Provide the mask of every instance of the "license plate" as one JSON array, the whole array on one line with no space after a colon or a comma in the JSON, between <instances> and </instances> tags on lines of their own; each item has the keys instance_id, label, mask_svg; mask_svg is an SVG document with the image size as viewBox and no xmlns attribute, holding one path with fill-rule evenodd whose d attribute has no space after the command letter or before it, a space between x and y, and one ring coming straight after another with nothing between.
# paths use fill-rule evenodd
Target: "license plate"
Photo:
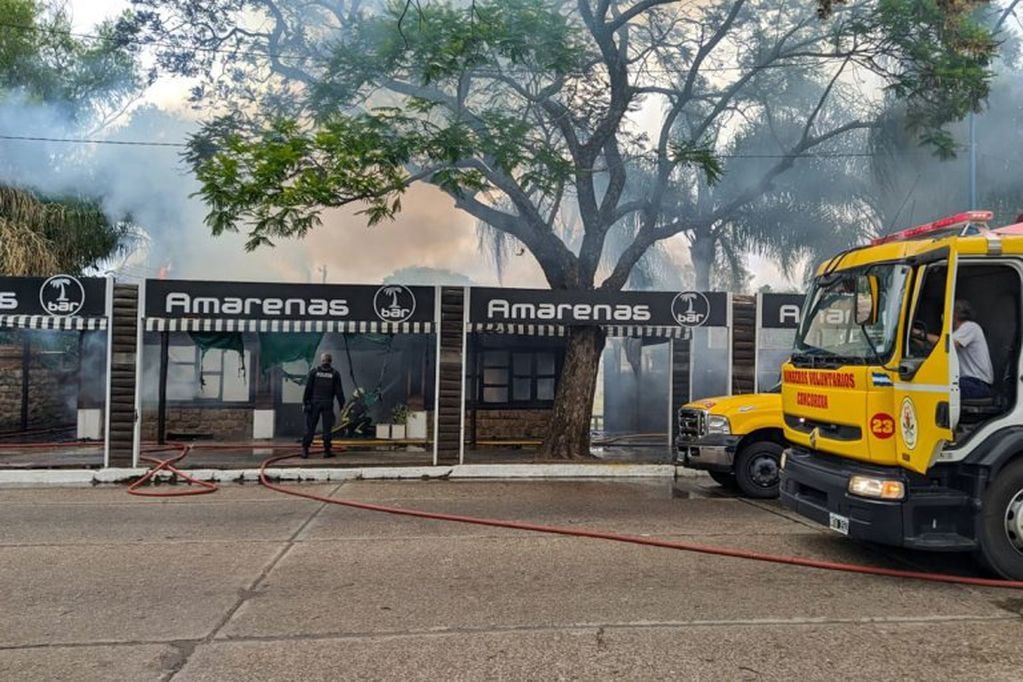
<instances>
[{"instance_id":1,"label":"license plate","mask_svg":"<svg viewBox=\"0 0 1023 682\"><path fill-rule=\"evenodd\" d=\"M829 513L829 525L830 529L847 536L849 533L849 521L848 517L832 513Z\"/></svg>"}]
</instances>

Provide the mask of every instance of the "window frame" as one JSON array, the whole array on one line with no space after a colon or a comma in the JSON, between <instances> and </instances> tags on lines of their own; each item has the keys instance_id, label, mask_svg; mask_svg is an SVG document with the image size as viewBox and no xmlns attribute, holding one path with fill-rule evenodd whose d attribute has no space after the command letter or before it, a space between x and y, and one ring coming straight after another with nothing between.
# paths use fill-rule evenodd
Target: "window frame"
<instances>
[{"instance_id":1,"label":"window frame","mask_svg":"<svg viewBox=\"0 0 1023 682\"><path fill-rule=\"evenodd\" d=\"M480 409L518 408L523 409L548 409L553 406L563 363L563 351L556 348L503 347L499 348L482 348L478 350L474 364L475 371L472 380L474 384L474 406ZM515 387L516 381L529 380L529 399L516 399ZM550 399L538 398L539 384L547 380L553 380L553 388ZM486 389L504 389L506 397L503 401L485 400ZM500 370L505 372L505 381L488 382L486 374L487 370ZM543 356L549 356L551 361L551 372L540 373L540 363ZM528 370L516 369L516 356L528 356ZM489 359L500 354L506 354L507 360L503 363L495 363Z\"/></svg>"},{"instance_id":2,"label":"window frame","mask_svg":"<svg viewBox=\"0 0 1023 682\"><path fill-rule=\"evenodd\" d=\"M246 379L248 394L245 400L224 401L224 354L237 351L216 348L212 348L205 354L219 353L219 369L202 371L203 356L200 347L192 343L176 343L172 340L168 347L167 365L168 373L166 404L177 407L187 406L199 409L208 408L240 408L251 407L255 401L255 385L248 374L251 354L246 357ZM219 388L217 397L198 395L190 399L171 398L170 393L170 371L173 366L191 366L193 373L193 384L198 391L200 387L200 374L205 377L215 376L219 378ZM177 361L173 359L171 349L191 348L194 357L189 361Z\"/></svg>"}]
</instances>

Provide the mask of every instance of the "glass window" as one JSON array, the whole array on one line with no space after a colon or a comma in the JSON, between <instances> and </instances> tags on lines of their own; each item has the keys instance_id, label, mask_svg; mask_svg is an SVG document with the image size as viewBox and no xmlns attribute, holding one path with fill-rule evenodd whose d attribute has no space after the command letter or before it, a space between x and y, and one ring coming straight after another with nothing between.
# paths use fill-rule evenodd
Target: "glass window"
<instances>
[{"instance_id":1,"label":"glass window","mask_svg":"<svg viewBox=\"0 0 1023 682\"><path fill-rule=\"evenodd\" d=\"M926 267L918 275L917 293L909 329L905 355L911 358L925 358L930 355L937 343L937 337L941 332L947 277L947 264L935 264Z\"/></svg>"},{"instance_id":2,"label":"glass window","mask_svg":"<svg viewBox=\"0 0 1023 682\"><path fill-rule=\"evenodd\" d=\"M247 369L250 363L250 353L244 352L244 359L235 351L211 349L204 356L197 346L169 346L168 351L167 398L173 401L195 401L248 402L250 398L250 387Z\"/></svg>"},{"instance_id":3,"label":"glass window","mask_svg":"<svg viewBox=\"0 0 1023 682\"><path fill-rule=\"evenodd\" d=\"M548 402L553 400L556 381L556 353L549 351L483 351L481 359L482 375L478 393L484 403L527 403Z\"/></svg>"},{"instance_id":4,"label":"glass window","mask_svg":"<svg viewBox=\"0 0 1023 682\"><path fill-rule=\"evenodd\" d=\"M536 396L537 400L546 401L553 401L555 396L555 379L552 378L537 379L537 392Z\"/></svg>"},{"instance_id":5,"label":"glass window","mask_svg":"<svg viewBox=\"0 0 1023 682\"><path fill-rule=\"evenodd\" d=\"M903 297L910 270L909 265L898 264L894 265L877 265L818 276L797 336L793 360L805 362L814 359L845 364L878 364L886 361L891 355L898 326ZM856 319L864 314L871 318L870 324L859 324Z\"/></svg>"},{"instance_id":6,"label":"glass window","mask_svg":"<svg viewBox=\"0 0 1023 682\"><path fill-rule=\"evenodd\" d=\"M492 403L497 402L508 402L508 391L507 387L488 387L483 389L483 398L484 402Z\"/></svg>"},{"instance_id":7,"label":"glass window","mask_svg":"<svg viewBox=\"0 0 1023 682\"><path fill-rule=\"evenodd\" d=\"M483 355L483 367L507 367L509 353L506 351L486 351Z\"/></svg>"},{"instance_id":8,"label":"glass window","mask_svg":"<svg viewBox=\"0 0 1023 682\"><path fill-rule=\"evenodd\" d=\"M508 380L508 373L507 369L490 368L484 370L484 385L490 385L507 384Z\"/></svg>"},{"instance_id":9,"label":"glass window","mask_svg":"<svg viewBox=\"0 0 1023 682\"><path fill-rule=\"evenodd\" d=\"M293 379L305 376L310 370L310 365L303 360L282 363L281 367L283 374L281 381L281 402L284 404L297 404L302 402L304 393L304 384L298 382Z\"/></svg>"},{"instance_id":10,"label":"glass window","mask_svg":"<svg viewBox=\"0 0 1023 682\"><path fill-rule=\"evenodd\" d=\"M536 353L536 370L538 375L545 376L555 376L555 357L554 353L546 352Z\"/></svg>"},{"instance_id":11,"label":"glass window","mask_svg":"<svg viewBox=\"0 0 1023 682\"><path fill-rule=\"evenodd\" d=\"M529 401L532 396L532 379L528 378L515 378L513 385L513 401Z\"/></svg>"}]
</instances>

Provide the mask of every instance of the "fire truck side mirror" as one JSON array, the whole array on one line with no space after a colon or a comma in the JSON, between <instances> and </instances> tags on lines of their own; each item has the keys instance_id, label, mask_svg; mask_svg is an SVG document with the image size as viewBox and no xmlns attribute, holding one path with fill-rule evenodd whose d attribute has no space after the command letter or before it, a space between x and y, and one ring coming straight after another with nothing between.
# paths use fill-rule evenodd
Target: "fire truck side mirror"
<instances>
[{"instance_id":1,"label":"fire truck side mirror","mask_svg":"<svg viewBox=\"0 0 1023 682\"><path fill-rule=\"evenodd\" d=\"M855 321L858 326L870 326L876 324L878 317L878 311L879 299L878 295L879 285L877 277L873 275L861 275L857 277L856 288L856 298Z\"/></svg>"}]
</instances>

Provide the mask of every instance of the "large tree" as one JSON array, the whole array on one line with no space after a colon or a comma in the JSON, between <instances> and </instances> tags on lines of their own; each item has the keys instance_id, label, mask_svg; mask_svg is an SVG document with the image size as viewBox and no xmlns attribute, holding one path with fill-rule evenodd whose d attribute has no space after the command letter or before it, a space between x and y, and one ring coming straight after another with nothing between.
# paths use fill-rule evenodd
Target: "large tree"
<instances>
[{"instance_id":1,"label":"large tree","mask_svg":"<svg viewBox=\"0 0 1023 682\"><path fill-rule=\"evenodd\" d=\"M701 233L757 200L801 160L871 126L873 99L852 94L858 76L894 90L907 103L912 135L940 149L947 147L944 125L977 105L987 93L987 65L993 45L989 34L969 19L967 6L926 0L861 0L833 8L824 20L813 5L773 0L720 0L699 4L659 0L493 0L378 3L283 0L134 0L137 15L124 28L125 39L151 39L163 68L199 79L194 95L228 108L193 139L189 158L200 180L212 232L248 229L250 249L308 232L324 208L359 203L371 224L401 211L400 195L411 183L428 183L448 193L456 206L520 243L535 258L552 288L620 290L650 246L676 235L690 234L696 266L715 257ZM547 456L572 459L588 452L589 416L603 334L598 328L572 328L548 437L542 449ZM774 152L752 164L724 163L720 155L741 138L745 118L776 115ZM801 72L804 85L788 104L771 92L780 69ZM606 268L608 235L619 228L633 230ZM726 194L708 192L726 171L745 177ZM569 239L557 228L568 205L579 223Z\"/></svg>"},{"instance_id":2,"label":"large tree","mask_svg":"<svg viewBox=\"0 0 1023 682\"><path fill-rule=\"evenodd\" d=\"M138 68L137 47L113 43L113 21L99 27L97 36L82 39L71 34L71 23L62 3L31 0L0 0L0 114L9 126L15 122L34 123L37 118L60 121L69 130L88 135L118 117L142 89L146 78ZM128 222L108 219L94 197L44 195L18 183L18 159L29 141L0 140L0 177L8 182L0 182L0 275L45 275L60 272L76 273L130 247L136 232ZM4 129L6 135L27 134L26 130ZM67 157L51 159L55 166L69 161Z\"/></svg>"}]
</instances>

